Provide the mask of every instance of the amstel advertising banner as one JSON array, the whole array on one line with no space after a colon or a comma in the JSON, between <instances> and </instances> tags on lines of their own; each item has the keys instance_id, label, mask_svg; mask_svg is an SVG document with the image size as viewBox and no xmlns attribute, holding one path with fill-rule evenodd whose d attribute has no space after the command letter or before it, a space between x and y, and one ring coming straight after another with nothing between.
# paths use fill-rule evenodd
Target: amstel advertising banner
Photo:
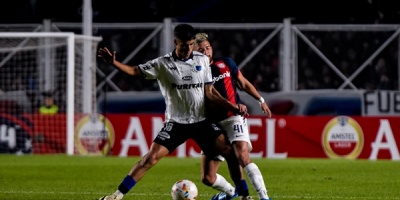
<instances>
[{"instance_id":1,"label":"amstel advertising banner","mask_svg":"<svg viewBox=\"0 0 400 200\"><path fill-rule=\"evenodd\" d=\"M400 142L400 117L386 117L378 116L374 117L350 116L274 116L271 120L264 116L249 116L247 121L253 148L251 157L284 159L288 158L320 158L365 159L374 160L379 159L400 160L399 150ZM127 156L142 156L147 153L153 140L163 126L164 116L160 114L140 114L136 115L122 114L107 114L106 116L96 115L77 117L75 125L74 139L75 153L80 154ZM37 154L56 153L66 153L66 119L63 113L51 116L27 115L23 119L8 115L0 115L0 153L33 153ZM193 141L188 141L173 152L170 156L185 157L200 157L200 150Z\"/></svg>"}]
</instances>

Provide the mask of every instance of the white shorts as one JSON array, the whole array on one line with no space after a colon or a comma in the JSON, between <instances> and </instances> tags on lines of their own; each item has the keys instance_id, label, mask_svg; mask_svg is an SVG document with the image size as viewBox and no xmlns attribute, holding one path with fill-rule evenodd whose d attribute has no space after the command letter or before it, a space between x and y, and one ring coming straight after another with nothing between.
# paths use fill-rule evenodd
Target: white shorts
<instances>
[{"instance_id":1,"label":"white shorts","mask_svg":"<svg viewBox=\"0 0 400 200\"><path fill-rule=\"evenodd\" d=\"M249 132L247 124L247 119L242 116L238 115L236 116L232 116L226 119L219 122L218 123L226 133L229 141L232 143L235 141L244 141L248 143L248 151L250 152L252 149L252 145L250 141L249 134ZM217 160L223 161L225 160L223 156L219 155L213 158Z\"/></svg>"},{"instance_id":2,"label":"white shorts","mask_svg":"<svg viewBox=\"0 0 400 200\"><path fill-rule=\"evenodd\" d=\"M231 144L235 141L244 141L248 143L248 147L249 153L252 149L252 145L250 141L249 134L249 132L247 124L247 119L242 116L238 115L236 116L232 116L228 118L223 120L218 123L226 133Z\"/></svg>"}]
</instances>

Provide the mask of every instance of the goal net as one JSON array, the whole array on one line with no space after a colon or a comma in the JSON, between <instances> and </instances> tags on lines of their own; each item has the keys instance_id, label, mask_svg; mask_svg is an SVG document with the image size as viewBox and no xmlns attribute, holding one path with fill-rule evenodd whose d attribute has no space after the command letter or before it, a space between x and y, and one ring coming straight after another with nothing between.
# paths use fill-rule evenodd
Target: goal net
<instances>
[{"instance_id":1,"label":"goal net","mask_svg":"<svg viewBox=\"0 0 400 200\"><path fill-rule=\"evenodd\" d=\"M96 75L96 56L97 46L102 38L79 35L72 33L34 32L2 32L0 36L0 153L14 153L18 154L31 153L39 154L52 153L66 153L70 155L77 153L78 148L74 140L76 127L83 115L96 113Z\"/></svg>"}]
</instances>

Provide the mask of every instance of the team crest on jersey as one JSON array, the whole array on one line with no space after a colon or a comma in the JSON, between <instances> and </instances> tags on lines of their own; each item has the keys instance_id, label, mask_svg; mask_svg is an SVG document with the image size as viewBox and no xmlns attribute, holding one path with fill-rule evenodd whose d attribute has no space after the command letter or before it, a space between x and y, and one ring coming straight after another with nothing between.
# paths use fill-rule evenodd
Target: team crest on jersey
<instances>
[{"instance_id":1,"label":"team crest on jersey","mask_svg":"<svg viewBox=\"0 0 400 200\"><path fill-rule=\"evenodd\" d=\"M217 62L216 65L220 68L222 69L226 67L225 63L221 62Z\"/></svg>"},{"instance_id":2,"label":"team crest on jersey","mask_svg":"<svg viewBox=\"0 0 400 200\"><path fill-rule=\"evenodd\" d=\"M192 71L194 72L198 72L202 70L202 66L200 65L193 65L193 67Z\"/></svg>"},{"instance_id":3,"label":"team crest on jersey","mask_svg":"<svg viewBox=\"0 0 400 200\"><path fill-rule=\"evenodd\" d=\"M190 65L191 65L191 71L194 72L199 72L203 69L202 68L201 64L200 64L193 60L189 60L185 62Z\"/></svg>"}]
</instances>

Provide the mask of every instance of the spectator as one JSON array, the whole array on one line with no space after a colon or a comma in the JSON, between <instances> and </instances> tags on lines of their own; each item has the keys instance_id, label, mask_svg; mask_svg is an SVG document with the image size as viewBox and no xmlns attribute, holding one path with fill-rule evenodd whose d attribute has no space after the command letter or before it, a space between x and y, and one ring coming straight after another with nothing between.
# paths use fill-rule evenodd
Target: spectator
<instances>
[{"instance_id":1,"label":"spectator","mask_svg":"<svg viewBox=\"0 0 400 200\"><path fill-rule=\"evenodd\" d=\"M57 114L59 109L57 105L54 102L53 96L52 96L51 92L44 92L43 94L44 100L44 104L40 106L39 111L40 114Z\"/></svg>"}]
</instances>

